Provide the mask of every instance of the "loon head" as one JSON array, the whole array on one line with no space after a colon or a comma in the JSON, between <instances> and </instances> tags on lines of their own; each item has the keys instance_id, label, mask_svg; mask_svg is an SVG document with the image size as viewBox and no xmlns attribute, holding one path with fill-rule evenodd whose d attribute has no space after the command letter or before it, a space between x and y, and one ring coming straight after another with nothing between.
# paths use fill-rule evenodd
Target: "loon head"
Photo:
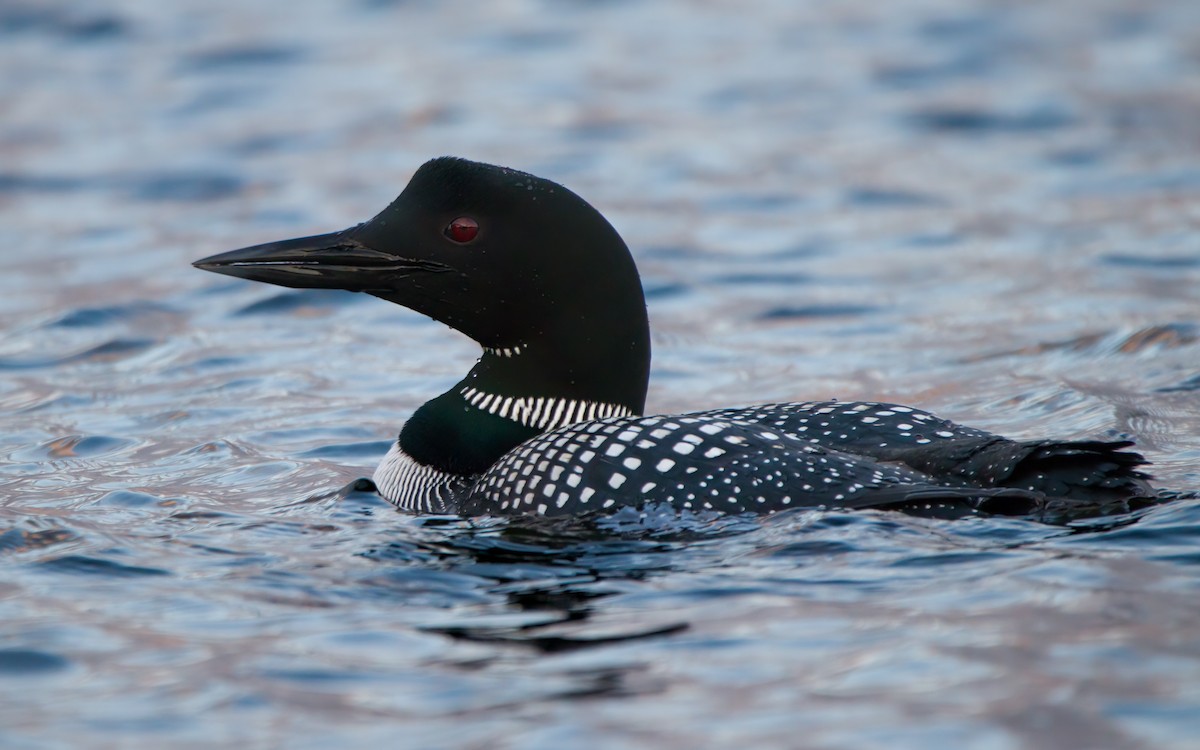
<instances>
[{"instance_id":1,"label":"loon head","mask_svg":"<svg viewBox=\"0 0 1200 750\"><path fill-rule=\"evenodd\" d=\"M199 260L193 265L204 270L295 288L343 289L371 294L415 310L461 331L484 347L482 370L491 389L512 393L620 404L636 414L643 410L649 365L649 337L643 292L632 257L618 233L596 209L564 187L525 172L444 156L423 164L397 199L371 220L343 231L252 246Z\"/></svg>"}]
</instances>

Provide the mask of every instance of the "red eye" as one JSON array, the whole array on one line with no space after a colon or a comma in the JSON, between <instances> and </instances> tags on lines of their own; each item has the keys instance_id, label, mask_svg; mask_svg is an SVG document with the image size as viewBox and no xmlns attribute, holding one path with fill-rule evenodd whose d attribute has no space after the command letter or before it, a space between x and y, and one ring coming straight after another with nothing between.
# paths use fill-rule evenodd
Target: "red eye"
<instances>
[{"instance_id":1,"label":"red eye","mask_svg":"<svg viewBox=\"0 0 1200 750\"><path fill-rule=\"evenodd\" d=\"M478 222L469 217L459 217L450 222L444 230L444 234L453 241L460 244L465 244L470 242L477 236L479 229Z\"/></svg>"}]
</instances>

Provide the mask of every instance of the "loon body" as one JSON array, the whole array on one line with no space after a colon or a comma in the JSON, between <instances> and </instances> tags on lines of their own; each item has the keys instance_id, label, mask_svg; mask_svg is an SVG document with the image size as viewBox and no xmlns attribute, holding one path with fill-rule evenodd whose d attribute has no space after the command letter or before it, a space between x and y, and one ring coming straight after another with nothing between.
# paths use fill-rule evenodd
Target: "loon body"
<instances>
[{"instance_id":1,"label":"loon body","mask_svg":"<svg viewBox=\"0 0 1200 750\"><path fill-rule=\"evenodd\" d=\"M478 341L484 352L463 380L413 413L372 478L381 496L407 510L436 513L561 515L662 503L681 510L768 513L796 507L884 508L952 518L975 513L1083 515L1124 509L1153 493L1139 467L1146 462L1124 441L1015 441L947 421L911 407L882 403L832 401L774 404L663 416L643 416L650 362L649 330L640 278L626 244L601 214L574 193L552 182L518 171L446 157L425 163L396 200L372 220L340 232L254 246L196 261L201 269L296 288L331 288L370 293L442 321Z\"/></svg>"}]
</instances>

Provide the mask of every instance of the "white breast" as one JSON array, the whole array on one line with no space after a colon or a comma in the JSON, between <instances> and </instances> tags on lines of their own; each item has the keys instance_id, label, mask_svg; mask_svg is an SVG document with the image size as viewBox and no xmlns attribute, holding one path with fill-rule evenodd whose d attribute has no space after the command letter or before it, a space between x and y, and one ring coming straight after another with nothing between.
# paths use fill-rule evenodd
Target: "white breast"
<instances>
[{"instance_id":1,"label":"white breast","mask_svg":"<svg viewBox=\"0 0 1200 750\"><path fill-rule=\"evenodd\" d=\"M452 501L457 493L464 488L466 481L464 477L435 469L418 462L402 450L397 441L391 448L375 471L372 478L381 496L405 510L420 512L439 513L453 512Z\"/></svg>"}]
</instances>

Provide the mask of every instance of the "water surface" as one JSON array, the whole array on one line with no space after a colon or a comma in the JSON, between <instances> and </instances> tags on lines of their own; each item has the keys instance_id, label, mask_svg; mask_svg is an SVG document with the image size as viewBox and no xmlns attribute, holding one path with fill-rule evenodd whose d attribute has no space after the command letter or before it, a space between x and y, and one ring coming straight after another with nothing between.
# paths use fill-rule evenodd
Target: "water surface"
<instances>
[{"instance_id":1,"label":"water surface","mask_svg":"<svg viewBox=\"0 0 1200 750\"><path fill-rule=\"evenodd\" d=\"M423 2L124 3L93 7L63 2L0 2L0 365L0 744L9 747L437 747L1188 748L1200 729L1200 503L1184 502L1062 528L1000 518L948 523L883 513L790 512L771 518L684 523L619 516L601 524L410 517L369 496L336 492L381 458L407 414L461 377L478 350L451 330L381 301L350 294L283 290L195 272L189 261L236 246L342 228L380 211L426 158L447 153L514 166L563 182L598 206L628 239L643 272L656 348L649 407L655 411L826 397L897 400L1016 437L1134 437L1165 487L1200 488L1200 5L1186 0L1068 0L1047 4L921 0L881 3Z\"/></svg>"}]
</instances>

